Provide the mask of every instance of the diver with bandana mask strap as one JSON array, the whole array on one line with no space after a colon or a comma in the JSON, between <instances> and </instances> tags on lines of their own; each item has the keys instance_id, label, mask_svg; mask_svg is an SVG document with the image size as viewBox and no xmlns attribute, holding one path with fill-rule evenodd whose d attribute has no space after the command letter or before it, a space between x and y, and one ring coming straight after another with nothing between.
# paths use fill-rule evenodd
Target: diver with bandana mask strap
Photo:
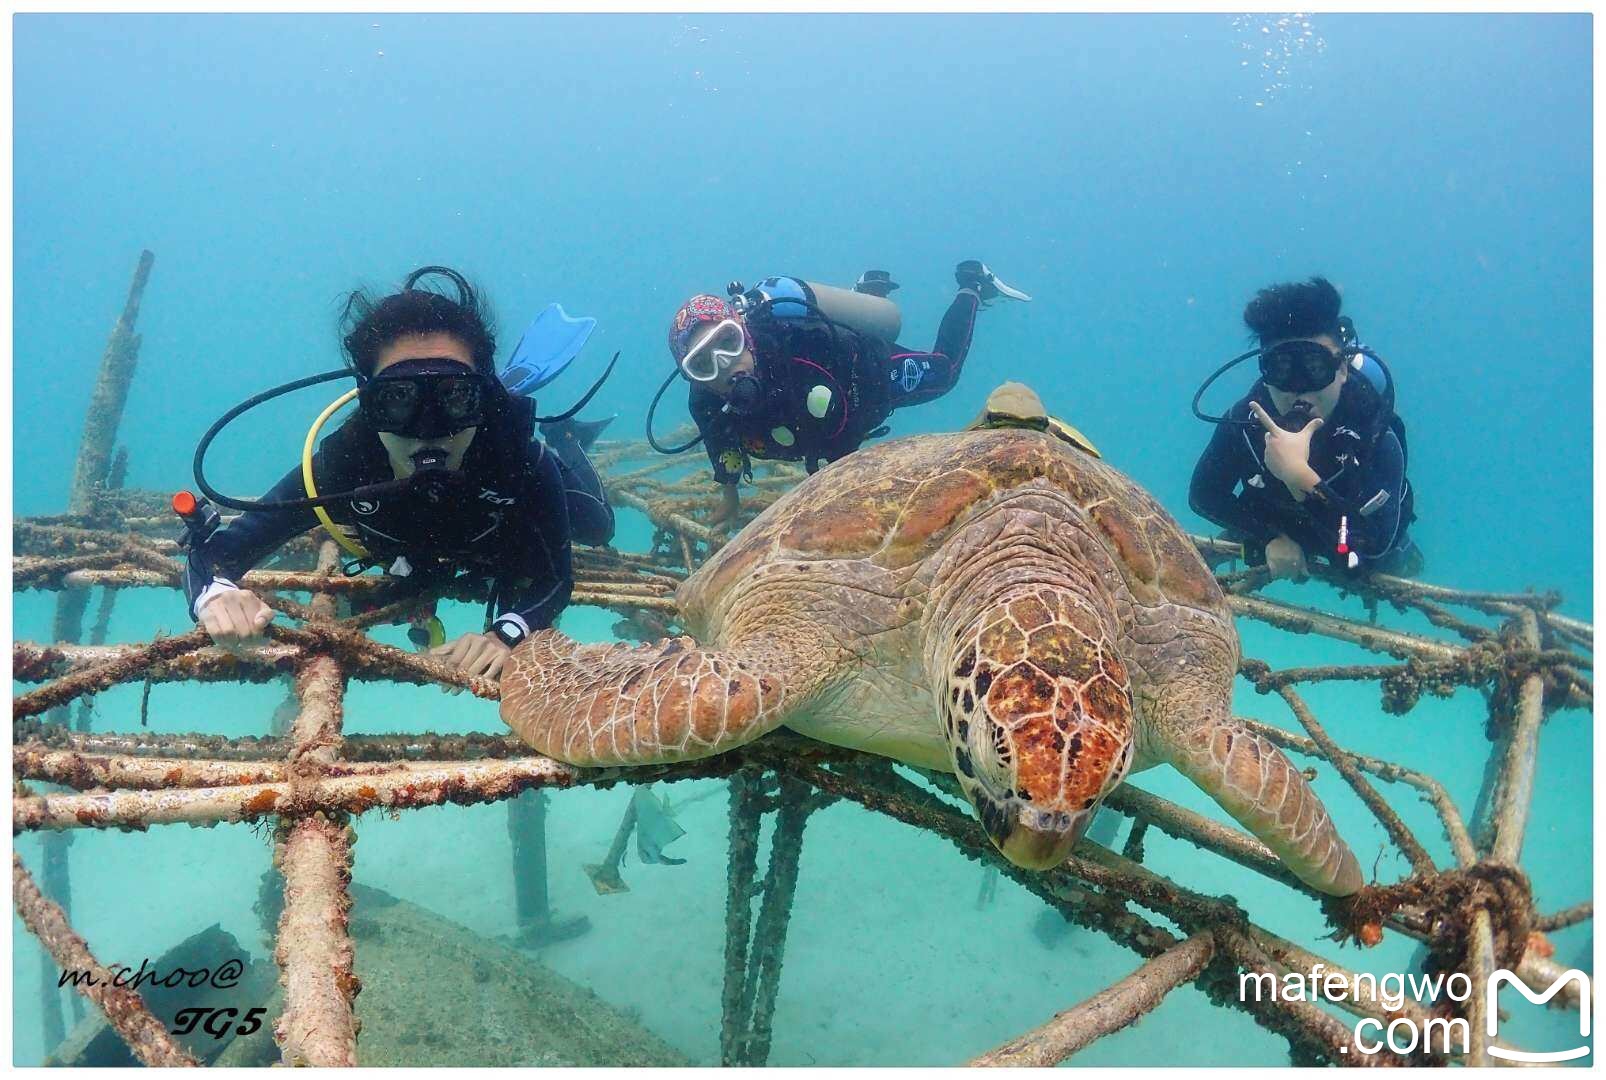
<instances>
[{"instance_id":1,"label":"diver with bandana mask strap","mask_svg":"<svg viewBox=\"0 0 1606 1080\"><path fill-rule=\"evenodd\" d=\"M933 348L916 351L896 343L902 321L888 294L899 287L885 271L867 271L851 291L791 277L769 277L748 290L733 282L727 299L705 293L691 298L674 315L667 339L675 364L648 412L647 436L659 452L679 453L703 441L724 502L713 522L735 520L740 480L751 477L751 459L801 461L810 473L887 431L885 422L894 410L933 401L956 386L969 350L978 309L997 299L1030 300L1028 295L1004 283L982 261L967 260L956 267L957 292L942 320ZM677 448L659 445L652 431L657 401L678 376L689 383L688 409L699 431L697 438Z\"/></svg>"},{"instance_id":2,"label":"diver with bandana mask strap","mask_svg":"<svg viewBox=\"0 0 1606 1080\"><path fill-rule=\"evenodd\" d=\"M1394 381L1388 367L1374 351L1356 342L1353 324L1340 314L1341 298L1332 284L1319 276L1307 282L1275 285L1261 290L1246 307L1243 320L1261 344L1226 363L1206 380L1194 397L1194 414L1218 426L1194 470L1188 499L1194 512L1224 528L1222 537L1242 543L1248 565L1266 565L1274 578L1305 579L1309 559L1319 557L1352 574L1375 571L1407 576L1420 575L1424 558L1407 531L1415 516L1404 426L1395 409ZM1198 405L1208 387L1228 369L1250 359L1258 359L1261 377L1224 416L1206 415Z\"/></svg>"}]
</instances>

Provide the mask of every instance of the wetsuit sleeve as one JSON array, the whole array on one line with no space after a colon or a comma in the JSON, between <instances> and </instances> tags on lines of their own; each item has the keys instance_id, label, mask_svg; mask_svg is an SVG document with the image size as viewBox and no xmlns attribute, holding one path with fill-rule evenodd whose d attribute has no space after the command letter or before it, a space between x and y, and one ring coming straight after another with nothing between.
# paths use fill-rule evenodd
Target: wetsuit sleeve
<instances>
[{"instance_id":1,"label":"wetsuit sleeve","mask_svg":"<svg viewBox=\"0 0 1606 1080\"><path fill-rule=\"evenodd\" d=\"M730 416L723 409L723 402L716 395L705 393L692 393L689 399L688 409L702 436L716 481L722 484L735 484L745 475L750 475L750 465Z\"/></svg>"},{"instance_id":2,"label":"wetsuit sleeve","mask_svg":"<svg viewBox=\"0 0 1606 1080\"><path fill-rule=\"evenodd\" d=\"M190 550L183 578L184 589L192 620L196 619L195 602L205 590L215 583L232 588L241 577L289 540L314 527L318 521L311 508L296 510L253 510L242 513L227 525L217 530L205 543ZM301 471L299 466L289 472L264 496L262 501L279 501L306 498ZM325 476L321 470L316 473L322 483Z\"/></svg>"},{"instance_id":3,"label":"wetsuit sleeve","mask_svg":"<svg viewBox=\"0 0 1606 1080\"><path fill-rule=\"evenodd\" d=\"M498 612L492 630L507 644L515 644L531 631L551 627L571 597L573 586L571 531L565 478L556 454L546 450L543 444L534 444L542 449L526 472L521 507L525 516L521 550L513 553L518 563L497 579Z\"/></svg>"},{"instance_id":4,"label":"wetsuit sleeve","mask_svg":"<svg viewBox=\"0 0 1606 1080\"><path fill-rule=\"evenodd\" d=\"M1275 537L1279 530L1251 500L1236 492L1236 487L1247 477L1241 465L1248 448L1241 446L1242 429L1232 424L1218 424L1210 442L1196 464L1190 484L1189 503L1193 511L1202 517L1261 545Z\"/></svg>"}]
</instances>

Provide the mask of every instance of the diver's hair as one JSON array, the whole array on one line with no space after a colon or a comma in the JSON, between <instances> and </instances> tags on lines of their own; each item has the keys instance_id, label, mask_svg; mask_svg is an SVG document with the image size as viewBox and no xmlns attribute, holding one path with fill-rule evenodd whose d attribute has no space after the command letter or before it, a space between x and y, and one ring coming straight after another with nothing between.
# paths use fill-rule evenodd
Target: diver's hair
<instances>
[{"instance_id":1,"label":"diver's hair","mask_svg":"<svg viewBox=\"0 0 1606 1080\"><path fill-rule=\"evenodd\" d=\"M1243 315L1245 324L1263 346L1273 341L1327 334L1339 337L1340 293L1327 279L1317 276L1307 282L1277 284L1261 289L1246 306Z\"/></svg>"},{"instance_id":2,"label":"diver's hair","mask_svg":"<svg viewBox=\"0 0 1606 1080\"><path fill-rule=\"evenodd\" d=\"M487 303L460 273L443 266L425 266L409 274L400 291L376 300L364 289L356 289L347 296L340 320L342 342L351 367L364 378L372 374L383 347L403 336L446 332L460 339L470 350L476 370L484 374L494 374L495 319ZM456 286L456 299L435 291L416 287L421 278L432 275L446 277Z\"/></svg>"}]
</instances>

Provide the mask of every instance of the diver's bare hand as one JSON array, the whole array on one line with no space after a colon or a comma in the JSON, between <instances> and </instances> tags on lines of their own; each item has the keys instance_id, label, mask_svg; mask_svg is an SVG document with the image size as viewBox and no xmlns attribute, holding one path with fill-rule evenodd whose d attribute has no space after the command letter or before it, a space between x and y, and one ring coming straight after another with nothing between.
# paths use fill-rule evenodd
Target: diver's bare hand
<instances>
[{"instance_id":1,"label":"diver's bare hand","mask_svg":"<svg viewBox=\"0 0 1606 1080\"><path fill-rule=\"evenodd\" d=\"M263 642L263 630L276 614L252 590L236 589L217 593L203 605L199 613L199 622L218 646L234 652Z\"/></svg>"},{"instance_id":2,"label":"diver's bare hand","mask_svg":"<svg viewBox=\"0 0 1606 1080\"><path fill-rule=\"evenodd\" d=\"M1279 535L1265 545L1266 565L1272 579L1288 578L1297 582L1304 582L1308 576L1308 569L1303 551L1299 544L1288 537Z\"/></svg>"},{"instance_id":3,"label":"diver's bare hand","mask_svg":"<svg viewBox=\"0 0 1606 1080\"><path fill-rule=\"evenodd\" d=\"M1286 485L1296 499L1303 500L1306 494L1320 482L1320 477L1309 464L1311 438L1325 423L1320 417L1311 418L1299 431L1288 431L1276 424L1259 403L1251 401L1249 405L1250 412L1266 431L1264 458L1267 470Z\"/></svg>"},{"instance_id":4,"label":"diver's bare hand","mask_svg":"<svg viewBox=\"0 0 1606 1080\"><path fill-rule=\"evenodd\" d=\"M506 660L512 650L495 635L470 633L430 650L430 655L463 674L499 680Z\"/></svg>"}]
</instances>

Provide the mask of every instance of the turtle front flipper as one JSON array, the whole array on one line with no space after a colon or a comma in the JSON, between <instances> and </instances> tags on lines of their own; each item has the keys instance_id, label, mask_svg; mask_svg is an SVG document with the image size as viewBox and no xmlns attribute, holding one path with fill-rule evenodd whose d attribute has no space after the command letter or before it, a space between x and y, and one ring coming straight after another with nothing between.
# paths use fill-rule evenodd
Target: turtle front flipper
<instances>
[{"instance_id":1,"label":"turtle front flipper","mask_svg":"<svg viewBox=\"0 0 1606 1080\"><path fill-rule=\"evenodd\" d=\"M1123 780L1133 757L1133 704L1128 674L1115 652L1108 618L1085 592L1057 584L1020 583L1000 588L958 632L933 643L929 675L959 782L996 847L1017 866L1043 870L1062 863L1095 815L1098 803Z\"/></svg>"},{"instance_id":2,"label":"turtle front flipper","mask_svg":"<svg viewBox=\"0 0 1606 1080\"><path fill-rule=\"evenodd\" d=\"M674 638L652 645L580 645L554 629L531 634L513 653L501 680L501 717L518 736L542 754L573 765L645 764L682 761L711 756L753 740L780 725L784 712L807 693L786 643L766 639L721 650L704 649L689 637Z\"/></svg>"},{"instance_id":3,"label":"turtle front flipper","mask_svg":"<svg viewBox=\"0 0 1606 1080\"><path fill-rule=\"evenodd\" d=\"M1268 740L1229 718L1200 726L1169 746L1168 758L1175 767L1217 801L1232 816L1273 850L1299 879L1314 888L1334 896L1347 896L1359 890L1365 882L1354 854L1341 837L1319 797L1282 751Z\"/></svg>"}]
</instances>

